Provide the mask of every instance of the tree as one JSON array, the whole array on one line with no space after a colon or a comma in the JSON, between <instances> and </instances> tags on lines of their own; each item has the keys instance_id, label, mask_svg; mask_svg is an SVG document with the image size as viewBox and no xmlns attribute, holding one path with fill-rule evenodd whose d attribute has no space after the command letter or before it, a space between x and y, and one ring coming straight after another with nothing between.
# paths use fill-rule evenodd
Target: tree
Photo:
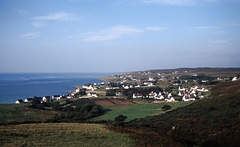
<instances>
[{"instance_id":1,"label":"tree","mask_svg":"<svg viewBox=\"0 0 240 147\"><path fill-rule=\"evenodd\" d=\"M102 106L98 105L95 105L89 113L90 116L98 116L102 114L103 114L104 110Z\"/></svg>"},{"instance_id":2,"label":"tree","mask_svg":"<svg viewBox=\"0 0 240 147\"><path fill-rule=\"evenodd\" d=\"M60 111L61 110L61 106L60 106L59 102L53 102L52 105L52 109L56 111Z\"/></svg>"},{"instance_id":3,"label":"tree","mask_svg":"<svg viewBox=\"0 0 240 147\"><path fill-rule=\"evenodd\" d=\"M161 109L164 111L166 111L172 108L171 107L170 105L163 105Z\"/></svg>"},{"instance_id":4,"label":"tree","mask_svg":"<svg viewBox=\"0 0 240 147\"><path fill-rule=\"evenodd\" d=\"M114 119L116 120L114 121L121 122L122 122L126 120L127 118L127 116L121 115L120 115Z\"/></svg>"}]
</instances>

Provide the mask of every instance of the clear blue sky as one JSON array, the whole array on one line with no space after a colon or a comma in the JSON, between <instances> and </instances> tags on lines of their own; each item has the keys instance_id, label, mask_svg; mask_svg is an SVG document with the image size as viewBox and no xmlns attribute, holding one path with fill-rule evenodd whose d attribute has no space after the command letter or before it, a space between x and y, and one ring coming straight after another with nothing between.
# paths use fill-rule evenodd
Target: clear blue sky
<instances>
[{"instance_id":1,"label":"clear blue sky","mask_svg":"<svg viewBox=\"0 0 240 147\"><path fill-rule=\"evenodd\" d=\"M154 69L187 67L240 67L240 0L0 0L0 72L122 72Z\"/></svg>"}]
</instances>

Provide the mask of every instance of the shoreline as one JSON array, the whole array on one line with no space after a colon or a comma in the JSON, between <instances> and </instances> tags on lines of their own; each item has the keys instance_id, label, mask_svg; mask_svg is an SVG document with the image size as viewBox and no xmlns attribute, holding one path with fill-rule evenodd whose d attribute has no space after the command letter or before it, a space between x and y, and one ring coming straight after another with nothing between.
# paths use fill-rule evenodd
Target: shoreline
<instances>
[{"instance_id":1,"label":"shoreline","mask_svg":"<svg viewBox=\"0 0 240 147\"><path fill-rule=\"evenodd\" d=\"M0 79L2 81L0 84L0 93L1 91L0 98L0 104L13 104L19 99L32 98L35 96L43 97L49 95L49 96L56 95L65 95L69 94L69 91L73 91L77 88L74 88L88 83L101 82L103 81L99 80L103 77L109 76L111 74L107 73L8 73L0 73L1 76Z\"/></svg>"}]
</instances>

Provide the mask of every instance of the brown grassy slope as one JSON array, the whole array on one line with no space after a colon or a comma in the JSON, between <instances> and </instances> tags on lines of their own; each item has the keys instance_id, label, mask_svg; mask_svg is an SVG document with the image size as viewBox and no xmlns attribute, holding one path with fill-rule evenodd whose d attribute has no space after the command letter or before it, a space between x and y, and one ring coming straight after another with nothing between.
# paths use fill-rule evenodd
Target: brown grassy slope
<instances>
[{"instance_id":1,"label":"brown grassy slope","mask_svg":"<svg viewBox=\"0 0 240 147\"><path fill-rule=\"evenodd\" d=\"M201 146L239 146L240 135L240 81L236 82L227 82L213 87L212 92L211 98L201 101L192 104L183 108L180 108L162 115L144 118L144 119L135 120L125 125L126 128L132 129L141 130L149 132L151 131L159 135L161 140L164 140L157 144L160 146L164 146L168 144L173 146L179 144L186 146L200 145ZM145 143L152 145L156 145L153 141L145 139ZM132 131L131 134L135 134Z\"/></svg>"},{"instance_id":2,"label":"brown grassy slope","mask_svg":"<svg viewBox=\"0 0 240 147\"><path fill-rule=\"evenodd\" d=\"M64 146L79 147L89 147L98 146L102 147L107 146L115 146L119 145L126 146L133 146L134 140L129 139L126 134L115 133L106 129L105 125L93 124L69 123L35 123L33 124L24 124L14 125L0 126L0 146L2 147L29 146L27 147L38 146L42 146L42 147L46 146L48 147L55 146L66 147Z\"/></svg>"},{"instance_id":3,"label":"brown grassy slope","mask_svg":"<svg viewBox=\"0 0 240 147\"><path fill-rule=\"evenodd\" d=\"M135 104L135 103L126 99L112 98L105 98L101 99L92 99L90 100L97 104L103 106L115 106L126 105L130 105Z\"/></svg>"}]
</instances>

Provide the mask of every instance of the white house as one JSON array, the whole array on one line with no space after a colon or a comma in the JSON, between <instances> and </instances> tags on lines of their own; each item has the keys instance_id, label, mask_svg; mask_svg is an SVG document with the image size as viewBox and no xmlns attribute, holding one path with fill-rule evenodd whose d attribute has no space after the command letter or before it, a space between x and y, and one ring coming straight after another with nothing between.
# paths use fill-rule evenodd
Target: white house
<instances>
[{"instance_id":1,"label":"white house","mask_svg":"<svg viewBox=\"0 0 240 147\"><path fill-rule=\"evenodd\" d=\"M165 101L170 102L174 102L176 100L172 97L170 98L165 98Z\"/></svg>"},{"instance_id":2,"label":"white house","mask_svg":"<svg viewBox=\"0 0 240 147\"><path fill-rule=\"evenodd\" d=\"M14 103L18 104L23 103L23 100L21 99L19 99Z\"/></svg>"},{"instance_id":3,"label":"white house","mask_svg":"<svg viewBox=\"0 0 240 147\"><path fill-rule=\"evenodd\" d=\"M168 98L172 98L172 94L170 92L168 95Z\"/></svg>"},{"instance_id":4,"label":"white house","mask_svg":"<svg viewBox=\"0 0 240 147\"><path fill-rule=\"evenodd\" d=\"M196 94L196 90L194 90L196 89L192 90L190 94Z\"/></svg>"},{"instance_id":5,"label":"white house","mask_svg":"<svg viewBox=\"0 0 240 147\"><path fill-rule=\"evenodd\" d=\"M135 88L140 88L141 86L140 85L136 85Z\"/></svg>"},{"instance_id":6,"label":"white house","mask_svg":"<svg viewBox=\"0 0 240 147\"><path fill-rule=\"evenodd\" d=\"M76 92L80 92L81 91L79 87L78 89L77 87Z\"/></svg>"},{"instance_id":7,"label":"white house","mask_svg":"<svg viewBox=\"0 0 240 147\"><path fill-rule=\"evenodd\" d=\"M155 81L155 79L150 77L149 76L149 81Z\"/></svg>"},{"instance_id":8,"label":"white house","mask_svg":"<svg viewBox=\"0 0 240 147\"><path fill-rule=\"evenodd\" d=\"M185 96L183 96L182 101L195 101L197 99L189 97Z\"/></svg>"},{"instance_id":9,"label":"white house","mask_svg":"<svg viewBox=\"0 0 240 147\"><path fill-rule=\"evenodd\" d=\"M150 87L154 86L153 83L150 82L148 85L148 87Z\"/></svg>"},{"instance_id":10,"label":"white house","mask_svg":"<svg viewBox=\"0 0 240 147\"><path fill-rule=\"evenodd\" d=\"M194 74L191 76L196 77L198 76L198 74Z\"/></svg>"},{"instance_id":11,"label":"white house","mask_svg":"<svg viewBox=\"0 0 240 147\"><path fill-rule=\"evenodd\" d=\"M27 103L32 103L33 102L33 98L25 98L24 102Z\"/></svg>"},{"instance_id":12,"label":"white house","mask_svg":"<svg viewBox=\"0 0 240 147\"><path fill-rule=\"evenodd\" d=\"M159 96L155 97L155 99L160 100L164 100L164 96L162 95L157 95Z\"/></svg>"},{"instance_id":13,"label":"white house","mask_svg":"<svg viewBox=\"0 0 240 147\"><path fill-rule=\"evenodd\" d=\"M127 85L128 86L124 86L124 89L129 89L129 86Z\"/></svg>"},{"instance_id":14,"label":"white house","mask_svg":"<svg viewBox=\"0 0 240 147\"><path fill-rule=\"evenodd\" d=\"M87 86L85 85L83 86L82 87L82 88L92 91L96 90L97 88L92 86L92 85Z\"/></svg>"},{"instance_id":15,"label":"white house","mask_svg":"<svg viewBox=\"0 0 240 147\"><path fill-rule=\"evenodd\" d=\"M183 92L182 94L181 91L179 91L178 96L183 96Z\"/></svg>"},{"instance_id":16,"label":"white house","mask_svg":"<svg viewBox=\"0 0 240 147\"><path fill-rule=\"evenodd\" d=\"M90 92L86 95L89 97L98 97L96 93Z\"/></svg>"},{"instance_id":17,"label":"white house","mask_svg":"<svg viewBox=\"0 0 240 147\"><path fill-rule=\"evenodd\" d=\"M151 98L156 98L158 96L157 93L152 91L152 92L149 93L148 97Z\"/></svg>"},{"instance_id":18,"label":"white house","mask_svg":"<svg viewBox=\"0 0 240 147\"><path fill-rule=\"evenodd\" d=\"M122 96L122 93L120 92L116 92L116 96Z\"/></svg>"},{"instance_id":19,"label":"white house","mask_svg":"<svg viewBox=\"0 0 240 147\"><path fill-rule=\"evenodd\" d=\"M44 96L42 99L43 102L47 102L51 101L51 97L49 96Z\"/></svg>"},{"instance_id":20,"label":"white house","mask_svg":"<svg viewBox=\"0 0 240 147\"><path fill-rule=\"evenodd\" d=\"M231 80L233 81L237 81L237 77L235 77Z\"/></svg>"},{"instance_id":21,"label":"white house","mask_svg":"<svg viewBox=\"0 0 240 147\"><path fill-rule=\"evenodd\" d=\"M54 100L59 100L63 97L60 95L53 95L52 98Z\"/></svg>"},{"instance_id":22,"label":"white house","mask_svg":"<svg viewBox=\"0 0 240 147\"><path fill-rule=\"evenodd\" d=\"M72 95L68 95L67 98L68 99L72 99L74 97Z\"/></svg>"},{"instance_id":23,"label":"white house","mask_svg":"<svg viewBox=\"0 0 240 147\"><path fill-rule=\"evenodd\" d=\"M133 93L133 98L143 98L143 95L138 93L137 94Z\"/></svg>"},{"instance_id":24,"label":"white house","mask_svg":"<svg viewBox=\"0 0 240 147\"><path fill-rule=\"evenodd\" d=\"M179 86L178 90L181 91L185 91L187 89L183 88L182 88Z\"/></svg>"}]
</instances>

